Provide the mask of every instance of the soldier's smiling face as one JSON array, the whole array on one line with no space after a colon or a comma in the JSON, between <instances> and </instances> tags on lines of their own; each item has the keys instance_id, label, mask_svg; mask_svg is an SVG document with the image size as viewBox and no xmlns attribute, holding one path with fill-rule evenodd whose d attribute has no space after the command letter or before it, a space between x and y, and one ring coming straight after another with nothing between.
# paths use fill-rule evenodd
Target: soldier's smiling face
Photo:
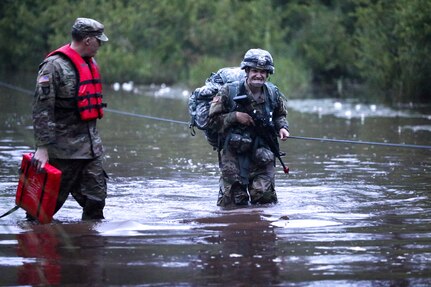
<instances>
[{"instance_id":1,"label":"soldier's smiling face","mask_svg":"<svg viewBox=\"0 0 431 287\"><path fill-rule=\"evenodd\" d=\"M268 71L261 69L251 68L248 70L247 77L247 84L252 87L262 87L266 81L268 77Z\"/></svg>"}]
</instances>

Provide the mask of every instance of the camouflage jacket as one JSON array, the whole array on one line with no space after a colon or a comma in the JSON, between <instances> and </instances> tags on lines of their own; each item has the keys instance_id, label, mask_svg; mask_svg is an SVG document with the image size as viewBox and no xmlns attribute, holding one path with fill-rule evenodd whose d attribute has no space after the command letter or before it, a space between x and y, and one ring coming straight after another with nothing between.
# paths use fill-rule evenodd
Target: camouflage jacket
<instances>
[{"instance_id":1,"label":"camouflage jacket","mask_svg":"<svg viewBox=\"0 0 431 287\"><path fill-rule=\"evenodd\" d=\"M230 90L234 89L238 91L241 89L252 99L251 106L256 110L261 112L265 109L270 97L268 89L271 88L274 95L275 101L272 106L272 121L277 132L282 128L286 128L288 131L288 123L286 119L287 113L284 103L284 95L279 91L277 87L271 84L265 84L264 88L264 92L259 98L255 99L246 84L244 80L227 84L222 87L212 102L209 113L210 123L211 127L218 130L219 133L225 135L233 128L238 127L247 130L247 128L236 121L235 108L233 105L232 95Z\"/></svg>"},{"instance_id":2,"label":"camouflage jacket","mask_svg":"<svg viewBox=\"0 0 431 287\"><path fill-rule=\"evenodd\" d=\"M76 99L77 93L77 75L73 65L65 56L56 55L48 57L40 66L37 79L36 88L33 104L33 123L36 147L43 146L47 146L50 158L73 159L89 159L97 157L103 154L104 150L100 136L96 127L96 120L86 121L81 120L77 107Z\"/></svg>"}]
</instances>

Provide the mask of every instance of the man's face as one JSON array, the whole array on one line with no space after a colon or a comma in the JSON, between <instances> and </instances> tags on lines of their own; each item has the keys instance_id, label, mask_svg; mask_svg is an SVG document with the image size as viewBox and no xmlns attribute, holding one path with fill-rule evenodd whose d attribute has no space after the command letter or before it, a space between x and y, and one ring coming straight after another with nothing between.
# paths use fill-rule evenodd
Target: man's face
<instances>
[{"instance_id":1,"label":"man's face","mask_svg":"<svg viewBox=\"0 0 431 287\"><path fill-rule=\"evenodd\" d=\"M268 72L265 70L253 68L250 68L247 77L247 84L252 87L259 88L263 86L266 81L268 77Z\"/></svg>"},{"instance_id":2,"label":"man's face","mask_svg":"<svg viewBox=\"0 0 431 287\"><path fill-rule=\"evenodd\" d=\"M86 45L86 49L85 53L87 57L94 57L102 44L100 40L95 37L89 37L84 40Z\"/></svg>"}]
</instances>

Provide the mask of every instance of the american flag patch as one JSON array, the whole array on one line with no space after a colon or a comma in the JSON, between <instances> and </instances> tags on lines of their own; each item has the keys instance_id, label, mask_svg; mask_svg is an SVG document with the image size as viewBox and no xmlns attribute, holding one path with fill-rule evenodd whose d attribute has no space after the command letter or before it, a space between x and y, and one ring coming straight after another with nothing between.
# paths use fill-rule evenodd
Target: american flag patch
<instances>
[{"instance_id":1,"label":"american flag patch","mask_svg":"<svg viewBox=\"0 0 431 287\"><path fill-rule=\"evenodd\" d=\"M40 77L38 81L38 83L44 83L49 82L49 75L44 75L40 76Z\"/></svg>"}]
</instances>

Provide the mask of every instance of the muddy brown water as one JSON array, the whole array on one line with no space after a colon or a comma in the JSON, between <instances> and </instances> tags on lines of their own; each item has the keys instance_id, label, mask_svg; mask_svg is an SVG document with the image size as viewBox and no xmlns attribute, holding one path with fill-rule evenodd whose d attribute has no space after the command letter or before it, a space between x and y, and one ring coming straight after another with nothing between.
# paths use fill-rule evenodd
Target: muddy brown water
<instances>
[{"instance_id":1,"label":"muddy brown water","mask_svg":"<svg viewBox=\"0 0 431 287\"><path fill-rule=\"evenodd\" d=\"M206 143L201 133L192 138L186 125L107 112L99 126L106 149L105 167L110 177L105 221L92 223L80 221L81 209L70 198L51 224L42 225L26 223L22 209L0 220L0 286L44 285L79 286L371 286L431 286L431 206L429 188L431 181L431 150L409 149L335 143L325 143L291 139L281 145L287 155L284 159L291 169L290 175L284 175L279 166L276 181L279 204L221 211L216 205L218 182L217 155ZM409 106L398 108L330 99L317 100L293 100L289 102L289 120L292 135L428 145L431 137L431 108L426 106ZM13 207L18 175L17 170L23 153L33 151L33 143L30 112L32 95L2 87L0 91L0 213ZM185 97L179 89L147 89L133 93L108 90L104 94L110 109L182 121L188 121Z\"/></svg>"}]
</instances>

